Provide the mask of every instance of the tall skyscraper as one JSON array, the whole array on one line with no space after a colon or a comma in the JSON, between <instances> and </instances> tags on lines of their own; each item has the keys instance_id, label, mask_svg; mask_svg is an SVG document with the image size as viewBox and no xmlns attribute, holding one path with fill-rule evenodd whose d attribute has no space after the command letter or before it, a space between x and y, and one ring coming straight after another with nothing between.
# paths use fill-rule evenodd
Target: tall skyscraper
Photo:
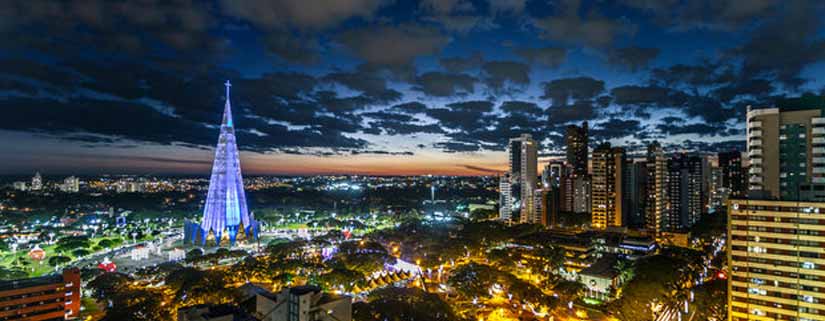
<instances>
[{"instance_id":1,"label":"tall skyscraper","mask_svg":"<svg viewBox=\"0 0 825 321\"><path fill-rule=\"evenodd\" d=\"M588 131L588 123L585 121L582 126L568 125L565 132L567 162L572 168L572 172L573 176L578 176L587 175L588 171L588 146L589 142Z\"/></svg>"},{"instance_id":2,"label":"tall skyscraper","mask_svg":"<svg viewBox=\"0 0 825 321\"><path fill-rule=\"evenodd\" d=\"M499 219L506 221L510 221L512 219L513 207L513 197L512 193L510 173L506 172L500 177L499 188L500 197L499 202Z\"/></svg>"},{"instance_id":3,"label":"tall skyscraper","mask_svg":"<svg viewBox=\"0 0 825 321\"><path fill-rule=\"evenodd\" d=\"M729 242L727 254L730 277L728 284L728 320L825 320L823 271L822 246L825 242L825 222L821 219L825 211L825 203L813 202L731 199L728 211L728 232Z\"/></svg>"},{"instance_id":4,"label":"tall skyscraper","mask_svg":"<svg viewBox=\"0 0 825 321\"><path fill-rule=\"evenodd\" d=\"M773 108L753 109L749 107L747 113L747 147L750 166L749 175L749 195L755 197L788 200L800 200L800 191L810 184L825 184L825 118L822 101L812 101L816 98L804 97L796 99L789 99L779 103L779 107Z\"/></svg>"},{"instance_id":5,"label":"tall skyscraper","mask_svg":"<svg viewBox=\"0 0 825 321\"><path fill-rule=\"evenodd\" d=\"M572 182L573 189L572 208L572 212L579 213L591 213L591 192L592 188L591 183L591 179L588 175L577 176L577 177L568 179L568 181Z\"/></svg>"},{"instance_id":6,"label":"tall skyscraper","mask_svg":"<svg viewBox=\"0 0 825 321\"><path fill-rule=\"evenodd\" d=\"M566 164L563 161L555 160L550 162L546 165L542 174L542 181L543 187L560 186L562 178L566 176L568 172Z\"/></svg>"},{"instance_id":7,"label":"tall skyscraper","mask_svg":"<svg viewBox=\"0 0 825 321\"><path fill-rule=\"evenodd\" d=\"M41 175L39 171L35 173L35 174L32 178L31 183L30 190L35 191L39 191L43 189L43 180Z\"/></svg>"},{"instance_id":8,"label":"tall skyscraper","mask_svg":"<svg viewBox=\"0 0 825 321\"><path fill-rule=\"evenodd\" d=\"M514 220L517 214L519 223L540 223L539 213L535 213L534 199L535 201L534 192L538 187L537 164L538 160L537 153L537 144L532 138L531 134L523 134L519 137L510 139L508 146L509 164L509 172L511 207L509 215L506 214L501 216Z\"/></svg>"},{"instance_id":9,"label":"tall skyscraper","mask_svg":"<svg viewBox=\"0 0 825 321\"><path fill-rule=\"evenodd\" d=\"M648 145L646 159L647 175L645 191L646 195L644 203L645 217L645 228L657 234L662 232L662 217L665 206L665 182L667 167L667 160L660 144L655 141Z\"/></svg>"},{"instance_id":10,"label":"tall skyscraper","mask_svg":"<svg viewBox=\"0 0 825 321\"><path fill-rule=\"evenodd\" d=\"M224 235L228 236L230 244L234 244L239 230L248 238L257 238L258 232L258 224L248 212L236 141L230 101L230 89L231 85L227 80L226 85L226 100L222 123L214 160L207 198L204 209L202 221L199 225L187 224L186 238L194 241L198 238L203 245L211 234L215 241L219 245Z\"/></svg>"},{"instance_id":11,"label":"tall skyscraper","mask_svg":"<svg viewBox=\"0 0 825 321\"><path fill-rule=\"evenodd\" d=\"M77 193L79 190L79 180L78 178L74 176L70 176L70 177L65 178L63 184L61 185L61 189L63 192L72 193Z\"/></svg>"},{"instance_id":12,"label":"tall skyscraper","mask_svg":"<svg viewBox=\"0 0 825 321\"><path fill-rule=\"evenodd\" d=\"M662 215L662 231L679 231L690 227L697 222L706 209L707 199L705 195L704 171L706 160L700 156L684 154L675 154L667 163L667 170L665 180L665 197L666 201Z\"/></svg>"},{"instance_id":13,"label":"tall skyscraper","mask_svg":"<svg viewBox=\"0 0 825 321\"><path fill-rule=\"evenodd\" d=\"M591 194L591 203L592 227L598 229L604 229L608 227L620 227L625 226L626 210L624 191L624 178L626 157L624 149L619 147L611 147L609 143L603 143L593 151Z\"/></svg>"},{"instance_id":14,"label":"tall skyscraper","mask_svg":"<svg viewBox=\"0 0 825 321\"><path fill-rule=\"evenodd\" d=\"M746 190L746 184L745 173L742 164L742 153L738 151L731 151L718 153L718 166L721 172L721 187L726 189L729 196L738 197L744 197Z\"/></svg>"},{"instance_id":15,"label":"tall skyscraper","mask_svg":"<svg viewBox=\"0 0 825 321\"><path fill-rule=\"evenodd\" d=\"M634 227L644 227L645 223L645 212L644 203L647 195L646 191L647 183L647 167L645 161L635 160L628 160L626 166L625 192L628 217L627 225Z\"/></svg>"}]
</instances>

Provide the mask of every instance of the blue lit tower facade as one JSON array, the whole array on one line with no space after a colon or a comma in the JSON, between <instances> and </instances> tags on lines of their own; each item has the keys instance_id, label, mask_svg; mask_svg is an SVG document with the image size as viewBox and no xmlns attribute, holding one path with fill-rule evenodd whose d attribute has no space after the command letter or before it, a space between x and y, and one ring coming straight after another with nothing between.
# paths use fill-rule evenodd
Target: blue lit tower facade
<instances>
[{"instance_id":1,"label":"blue lit tower facade","mask_svg":"<svg viewBox=\"0 0 825 321\"><path fill-rule=\"evenodd\" d=\"M218 246L224 236L228 236L230 244L234 244L238 233L242 231L247 238L258 238L258 224L248 212L233 122L230 101L230 89L231 85L227 80L226 85L226 100L220 132L219 140L217 145L208 192L201 223L188 222L185 226L185 241L204 244L211 234Z\"/></svg>"}]
</instances>

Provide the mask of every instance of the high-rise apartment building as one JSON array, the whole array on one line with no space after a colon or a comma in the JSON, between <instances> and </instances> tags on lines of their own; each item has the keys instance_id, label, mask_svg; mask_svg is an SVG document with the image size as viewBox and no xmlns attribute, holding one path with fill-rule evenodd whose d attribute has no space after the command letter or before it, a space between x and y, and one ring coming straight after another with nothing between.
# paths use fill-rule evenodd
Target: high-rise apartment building
<instances>
[{"instance_id":1,"label":"high-rise apartment building","mask_svg":"<svg viewBox=\"0 0 825 321\"><path fill-rule=\"evenodd\" d=\"M747 189L746 176L742 162L742 153L738 151L730 151L728 152L722 152L718 153L718 167L721 171L721 187L727 190L729 196L742 198L744 196Z\"/></svg>"},{"instance_id":2,"label":"high-rise apartment building","mask_svg":"<svg viewBox=\"0 0 825 321\"><path fill-rule=\"evenodd\" d=\"M78 178L74 176L70 176L70 177L65 178L63 183L60 188L63 192L71 193L75 193L79 192L79 187L80 183Z\"/></svg>"},{"instance_id":3,"label":"high-rise apartment building","mask_svg":"<svg viewBox=\"0 0 825 321\"><path fill-rule=\"evenodd\" d=\"M676 154L667 162L667 170L665 178L665 204L662 214L662 231L679 231L690 227L701 218L701 214L705 212L707 199L705 195L704 170L706 162L705 158L696 155Z\"/></svg>"},{"instance_id":4,"label":"high-rise apartment building","mask_svg":"<svg viewBox=\"0 0 825 321\"><path fill-rule=\"evenodd\" d=\"M519 137L510 139L507 150L509 163L508 170L508 175L504 176L508 178L509 192L508 199L501 202L500 218L516 221L522 223L539 223L541 219L540 214L535 212L535 197L534 192L538 187L537 158L537 144L532 138L531 134L524 134ZM506 195L502 194L502 200Z\"/></svg>"},{"instance_id":5,"label":"high-rise apartment building","mask_svg":"<svg viewBox=\"0 0 825 321\"><path fill-rule=\"evenodd\" d=\"M748 200L731 198L728 210L728 235L730 240L727 253L730 276L728 284L728 319L734 321L753 320L825 320L825 254L822 249L825 244L825 203L769 200Z\"/></svg>"},{"instance_id":6,"label":"high-rise apartment building","mask_svg":"<svg viewBox=\"0 0 825 321\"><path fill-rule=\"evenodd\" d=\"M588 131L588 122L583 122L582 126L571 125L567 126L565 135L567 163L572 167L572 172L573 176L580 176L587 175L588 171L588 146L589 142Z\"/></svg>"},{"instance_id":7,"label":"high-rise apartment building","mask_svg":"<svg viewBox=\"0 0 825 321\"><path fill-rule=\"evenodd\" d=\"M604 229L608 227L621 227L625 225L626 214L625 195L624 189L626 153L622 147L611 147L609 143L605 143L594 149L592 157L591 208L592 221L591 226L597 229Z\"/></svg>"},{"instance_id":8,"label":"high-rise apartment building","mask_svg":"<svg viewBox=\"0 0 825 321\"><path fill-rule=\"evenodd\" d=\"M513 198L511 186L511 182L510 173L506 172L500 177L499 188L500 197L499 200L499 219L506 221L510 221L512 217L513 207Z\"/></svg>"},{"instance_id":9,"label":"high-rise apartment building","mask_svg":"<svg viewBox=\"0 0 825 321\"><path fill-rule=\"evenodd\" d=\"M41 175L39 171L35 173L35 174L32 178L30 188L30 190L35 191L39 191L43 189L43 180Z\"/></svg>"},{"instance_id":10,"label":"high-rise apartment building","mask_svg":"<svg viewBox=\"0 0 825 321\"><path fill-rule=\"evenodd\" d=\"M573 206L572 211L576 213L590 213L591 209L591 180L589 176L584 175L569 179L573 185L573 200L572 198Z\"/></svg>"},{"instance_id":11,"label":"high-rise apartment building","mask_svg":"<svg viewBox=\"0 0 825 321\"><path fill-rule=\"evenodd\" d=\"M765 199L800 200L800 191L808 188L812 184L825 184L825 117L822 102L812 101L811 96L795 99L789 99L780 103L779 107L758 109L748 108L747 115L747 147L750 166L748 183L750 196Z\"/></svg>"},{"instance_id":12,"label":"high-rise apartment building","mask_svg":"<svg viewBox=\"0 0 825 321\"><path fill-rule=\"evenodd\" d=\"M645 210L644 203L646 198L647 176L647 167L645 161L635 160L628 160L625 168L626 176L624 189L626 198L625 202L627 207L628 219L627 225L634 227L643 227L645 224Z\"/></svg>"},{"instance_id":13,"label":"high-rise apartment building","mask_svg":"<svg viewBox=\"0 0 825 321\"><path fill-rule=\"evenodd\" d=\"M646 158L647 176L645 192L646 193L645 204L645 228L657 234L662 232L662 217L665 206L665 180L667 168L667 161L662 148L658 142L653 142L648 146Z\"/></svg>"},{"instance_id":14,"label":"high-rise apartment building","mask_svg":"<svg viewBox=\"0 0 825 321\"><path fill-rule=\"evenodd\" d=\"M555 227L558 223L560 208L560 195L558 187L539 188L534 191L534 211L539 218L539 222L532 222L548 227Z\"/></svg>"},{"instance_id":15,"label":"high-rise apartment building","mask_svg":"<svg viewBox=\"0 0 825 321\"><path fill-rule=\"evenodd\" d=\"M563 177L567 176L568 170L566 164L562 161L551 161L546 165L543 173L542 174L542 182L544 187L557 186L561 186L561 181Z\"/></svg>"}]
</instances>

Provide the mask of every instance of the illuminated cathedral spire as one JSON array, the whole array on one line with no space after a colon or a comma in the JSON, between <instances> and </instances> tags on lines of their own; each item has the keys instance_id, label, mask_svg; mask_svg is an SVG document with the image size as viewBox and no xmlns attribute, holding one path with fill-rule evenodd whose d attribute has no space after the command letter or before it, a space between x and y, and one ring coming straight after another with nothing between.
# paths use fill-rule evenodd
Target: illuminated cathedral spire
<instances>
[{"instance_id":1,"label":"illuminated cathedral spire","mask_svg":"<svg viewBox=\"0 0 825 321\"><path fill-rule=\"evenodd\" d=\"M230 98L230 89L231 85L229 81L225 82L226 89L226 99L218 143L216 149L210 182L202 220L199 226L191 223L187 224L185 239L193 241L199 240L203 245L211 234L218 245L224 235L228 235L230 243L234 244L239 231L243 231L244 235L257 238L258 230L258 224L248 212L234 128L232 117Z\"/></svg>"}]
</instances>

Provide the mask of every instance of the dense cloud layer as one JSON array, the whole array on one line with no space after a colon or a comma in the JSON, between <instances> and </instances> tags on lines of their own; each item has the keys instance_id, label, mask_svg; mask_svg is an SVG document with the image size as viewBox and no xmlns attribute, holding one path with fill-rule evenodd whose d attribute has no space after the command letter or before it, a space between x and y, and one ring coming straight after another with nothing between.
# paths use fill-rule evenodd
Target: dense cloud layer
<instances>
[{"instance_id":1,"label":"dense cloud layer","mask_svg":"<svg viewBox=\"0 0 825 321\"><path fill-rule=\"evenodd\" d=\"M709 151L740 146L745 105L768 106L781 97L818 89L811 70L825 58L820 3L797 1L620 1L612 4L575 0L547 3L536 1L422 1L416 3L375 0L295 1L148 2L140 5L99 0L78 2L42 1L0 3L0 33L4 38L0 67L1 129L36 133L89 146L177 145L210 149L215 142L223 98L223 81L231 79L240 148L249 151L322 155L353 154L410 155L414 148L381 145L385 137L419 138L419 148L455 153L503 150L510 137L529 132L542 143L544 153L560 150L564 125L586 121L591 122L593 141L616 141L638 146L644 141L660 139L671 145ZM690 38L699 34L734 40L708 48L697 42L695 52L681 56L679 44L669 38Z\"/></svg>"}]
</instances>

